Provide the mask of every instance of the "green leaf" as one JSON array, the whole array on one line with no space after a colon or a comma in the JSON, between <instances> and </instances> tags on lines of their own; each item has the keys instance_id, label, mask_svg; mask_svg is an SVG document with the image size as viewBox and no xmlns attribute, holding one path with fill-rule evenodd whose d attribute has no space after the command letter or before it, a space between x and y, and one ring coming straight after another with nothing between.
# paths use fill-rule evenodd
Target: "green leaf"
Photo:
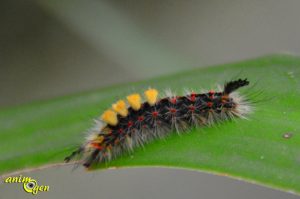
<instances>
[{"instance_id":1,"label":"green leaf","mask_svg":"<svg viewBox=\"0 0 300 199\"><path fill-rule=\"evenodd\" d=\"M57 162L62 162L65 157L83 141L84 132L93 125L92 118L97 118L103 110L109 107L112 102L134 91L142 92L150 86L160 89L170 88L181 94L186 87L198 91L202 88L212 89L217 83L221 84L235 77L247 77L255 87L243 88L242 92L256 93L262 91L263 99L268 99L257 104L254 113L250 116L250 120L237 119L236 121L228 121L216 126L194 129L187 133L179 136L174 134L163 140L158 140L148 144L143 148L138 148L131 154L125 155L107 164L102 165L102 167L145 166L165 166L187 168L206 171L240 178L253 181L286 190L300 192L300 69L300 59L295 57L281 55L275 55L237 63L199 69L140 82L111 87L95 91L38 102L11 108L2 109L0 115L0 173ZM284 138L285 133L291 133L291 138Z\"/></svg>"}]
</instances>

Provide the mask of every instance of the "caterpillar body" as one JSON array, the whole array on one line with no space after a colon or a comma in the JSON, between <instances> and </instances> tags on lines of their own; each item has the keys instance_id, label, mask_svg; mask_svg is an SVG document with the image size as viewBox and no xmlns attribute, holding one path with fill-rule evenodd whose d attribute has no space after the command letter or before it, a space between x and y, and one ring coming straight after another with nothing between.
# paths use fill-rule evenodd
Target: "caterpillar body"
<instances>
[{"instance_id":1,"label":"caterpillar body","mask_svg":"<svg viewBox=\"0 0 300 199\"><path fill-rule=\"evenodd\" d=\"M100 120L96 120L96 125L90 132L83 145L69 156L65 158L66 162L70 161L74 156L81 154L83 166L89 168L92 164L109 161L117 157L124 152L131 152L133 148L141 146L150 141L164 137L169 134L174 132L178 133L187 131L190 127L194 127L208 126L220 121L236 118L245 118L251 111L251 104L247 98L238 94L236 90L249 84L248 79L240 79L225 83L223 88L219 92L212 91L201 93L190 92L183 96L177 96L173 95L169 92L165 98L158 98L158 91L151 88L145 91L144 94L146 101L142 103L142 97L138 94L132 94L127 97L128 107L124 100L120 100L113 104L111 109L106 110L102 115Z\"/></svg>"}]
</instances>

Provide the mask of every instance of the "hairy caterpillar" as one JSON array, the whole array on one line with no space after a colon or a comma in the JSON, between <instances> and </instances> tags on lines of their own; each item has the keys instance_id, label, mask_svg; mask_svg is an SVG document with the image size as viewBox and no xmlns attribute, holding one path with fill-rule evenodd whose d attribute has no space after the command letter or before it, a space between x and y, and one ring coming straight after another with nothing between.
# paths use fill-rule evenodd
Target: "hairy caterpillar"
<instances>
[{"instance_id":1,"label":"hairy caterpillar","mask_svg":"<svg viewBox=\"0 0 300 199\"><path fill-rule=\"evenodd\" d=\"M124 100L120 100L113 104L111 109L105 111L101 116L101 120L97 120L95 126L91 131L84 144L69 156L65 158L66 162L70 161L74 156L79 154L83 155L83 165L88 168L94 163L103 162L113 159L125 151L131 151L135 147L140 146L154 139L163 137L173 132L182 132L193 126L207 126L223 120L229 120L236 117L241 118L245 118L251 111L251 106L249 101L244 97L239 95L236 90L249 84L247 79L240 79L225 83L223 89L217 92L213 91L198 94L193 92L188 93L184 96L177 96L173 95L169 92L166 97L159 99L157 90L151 88L145 91L144 94L146 101L142 102L140 94L132 94L127 97L128 107Z\"/></svg>"}]
</instances>

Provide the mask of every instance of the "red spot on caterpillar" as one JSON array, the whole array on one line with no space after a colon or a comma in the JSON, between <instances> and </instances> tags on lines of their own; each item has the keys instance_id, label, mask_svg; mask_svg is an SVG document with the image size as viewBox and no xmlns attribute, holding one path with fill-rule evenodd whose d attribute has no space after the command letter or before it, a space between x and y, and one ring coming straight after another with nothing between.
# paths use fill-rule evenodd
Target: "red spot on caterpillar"
<instances>
[{"instance_id":1,"label":"red spot on caterpillar","mask_svg":"<svg viewBox=\"0 0 300 199\"><path fill-rule=\"evenodd\" d=\"M124 131L121 127L118 131L119 134L122 134Z\"/></svg>"},{"instance_id":2,"label":"red spot on caterpillar","mask_svg":"<svg viewBox=\"0 0 300 199\"><path fill-rule=\"evenodd\" d=\"M213 106L213 102L207 102L207 107L211 107L210 108Z\"/></svg>"},{"instance_id":3,"label":"red spot on caterpillar","mask_svg":"<svg viewBox=\"0 0 300 199\"><path fill-rule=\"evenodd\" d=\"M190 107L189 105L189 110L192 112L196 111L195 110L195 106L191 105Z\"/></svg>"},{"instance_id":4,"label":"red spot on caterpillar","mask_svg":"<svg viewBox=\"0 0 300 199\"><path fill-rule=\"evenodd\" d=\"M91 143L91 146L94 148L99 149L97 150L102 150L103 148L103 147L96 143Z\"/></svg>"},{"instance_id":5,"label":"red spot on caterpillar","mask_svg":"<svg viewBox=\"0 0 300 199\"><path fill-rule=\"evenodd\" d=\"M138 119L138 121L143 121L144 120L144 116L139 116Z\"/></svg>"},{"instance_id":6,"label":"red spot on caterpillar","mask_svg":"<svg viewBox=\"0 0 300 199\"><path fill-rule=\"evenodd\" d=\"M155 119L158 115L158 112L157 111L153 111L152 114L152 115Z\"/></svg>"},{"instance_id":7,"label":"red spot on caterpillar","mask_svg":"<svg viewBox=\"0 0 300 199\"><path fill-rule=\"evenodd\" d=\"M147 125L143 124L145 125L142 125L142 128L147 128Z\"/></svg>"},{"instance_id":8,"label":"red spot on caterpillar","mask_svg":"<svg viewBox=\"0 0 300 199\"><path fill-rule=\"evenodd\" d=\"M132 121L129 121L127 124L128 127L132 127L133 123Z\"/></svg>"},{"instance_id":9,"label":"red spot on caterpillar","mask_svg":"<svg viewBox=\"0 0 300 199\"><path fill-rule=\"evenodd\" d=\"M174 97L170 99L170 101L172 104L176 104L177 102L177 101L176 97Z\"/></svg>"},{"instance_id":10,"label":"red spot on caterpillar","mask_svg":"<svg viewBox=\"0 0 300 199\"><path fill-rule=\"evenodd\" d=\"M194 102L196 99L196 93L191 93L191 95L189 99L190 99L190 101Z\"/></svg>"},{"instance_id":11,"label":"red spot on caterpillar","mask_svg":"<svg viewBox=\"0 0 300 199\"><path fill-rule=\"evenodd\" d=\"M176 113L178 111L174 108L170 108L169 111L172 113Z\"/></svg>"},{"instance_id":12,"label":"red spot on caterpillar","mask_svg":"<svg viewBox=\"0 0 300 199\"><path fill-rule=\"evenodd\" d=\"M223 104L227 103L228 97L228 95L222 95L221 100L222 105Z\"/></svg>"},{"instance_id":13,"label":"red spot on caterpillar","mask_svg":"<svg viewBox=\"0 0 300 199\"><path fill-rule=\"evenodd\" d=\"M209 93L209 98L212 99L214 98L215 91L214 90L210 90Z\"/></svg>"}]
</instances>

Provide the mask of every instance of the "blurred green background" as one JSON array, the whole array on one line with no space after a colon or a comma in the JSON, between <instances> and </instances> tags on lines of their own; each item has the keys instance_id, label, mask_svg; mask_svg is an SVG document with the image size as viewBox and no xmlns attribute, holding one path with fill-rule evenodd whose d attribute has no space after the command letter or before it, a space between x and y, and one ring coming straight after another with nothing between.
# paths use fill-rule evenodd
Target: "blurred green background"
<instances>
[{"instance_id":1,"label":"blurred green background","mask_svg":"<svg viewBox=\"0 0 300 199\"><path fill-rule=\"evenodd\" d=\"M299 13L300 1L294 0L280 1L264 0L244 1L239 0L219 1L191 1L169 0L165 1L151 0L140 1L136 0L119 1L115 0L95 0L91 1L65 0L37 1L31 0L1 0L0 5L0 63L1 67L0 72L0 107L13 105L40 99L47 99L53 97L107 86L113 84L138 80L198 67L246 59L276 52L300 53L300 34Z\"/></svg>"}]
</instances>

